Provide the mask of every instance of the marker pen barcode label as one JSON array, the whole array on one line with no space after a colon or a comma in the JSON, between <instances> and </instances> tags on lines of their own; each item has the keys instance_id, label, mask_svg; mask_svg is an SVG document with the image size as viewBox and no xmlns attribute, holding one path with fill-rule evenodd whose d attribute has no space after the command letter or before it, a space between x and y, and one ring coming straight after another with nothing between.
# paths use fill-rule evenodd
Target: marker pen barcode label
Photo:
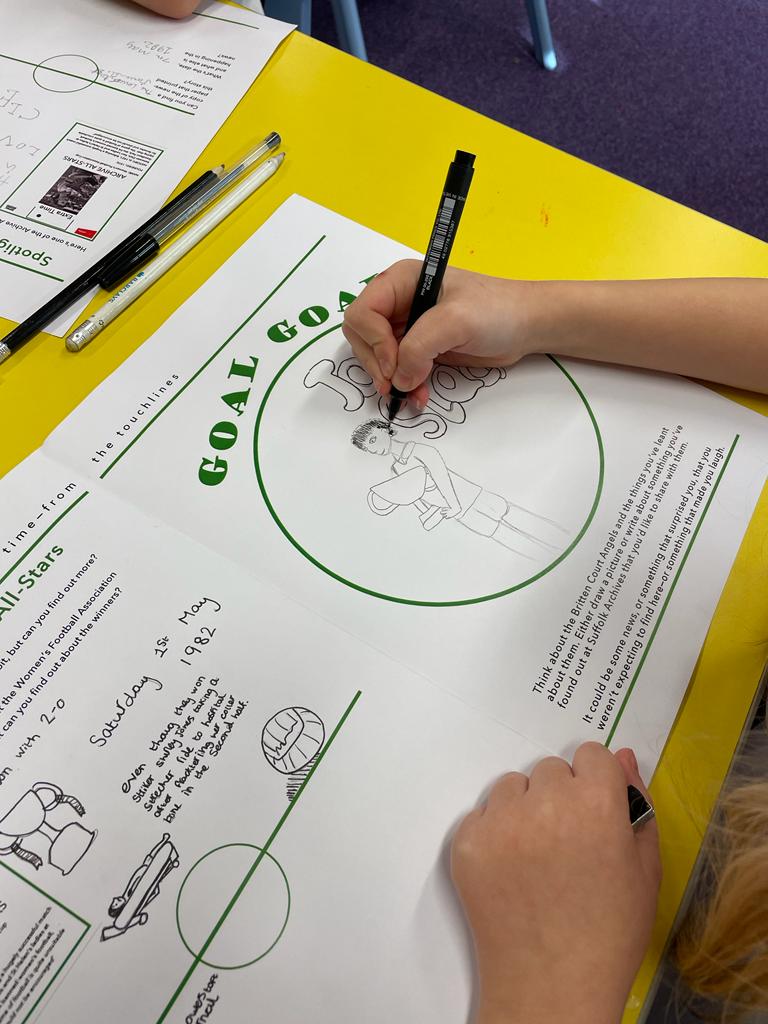
<instances>
[{"instance_id":1,"label":"marker pen barcode label","mask_svg":"<svg viewBox=\"0 0 768 1024\"><path fill-rule=\"evenodd\" d=\"M445 198L436 222L434 234L427 255L426 276L434 276L437 270L439 258L443 250L452 213L455 206L455 199Z\"/></svg>"}]
</instances>

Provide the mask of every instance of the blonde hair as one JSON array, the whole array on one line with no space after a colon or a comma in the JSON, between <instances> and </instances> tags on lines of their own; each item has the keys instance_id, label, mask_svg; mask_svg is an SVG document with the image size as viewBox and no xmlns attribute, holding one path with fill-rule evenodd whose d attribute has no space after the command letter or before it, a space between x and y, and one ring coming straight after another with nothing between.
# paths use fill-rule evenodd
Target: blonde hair
<instances>
[{"instance_id":1,"label":"blonde hair","mask_svg":"<svg viewBox=\"0 0 768 1024\"><path fill-rule=\"evenodd\" d=\"M708 838L708 864L705 874L702 898L695 898L673 945L673 959L683 981L693 994L707 1000L710 1007L718 1007L707 1016L725 1022L740 1022L749 1014L768 1011L768 735L754 729L747 748L737 760L733 781L722 794L716 818Z\"/></svg>"}]
</instances>

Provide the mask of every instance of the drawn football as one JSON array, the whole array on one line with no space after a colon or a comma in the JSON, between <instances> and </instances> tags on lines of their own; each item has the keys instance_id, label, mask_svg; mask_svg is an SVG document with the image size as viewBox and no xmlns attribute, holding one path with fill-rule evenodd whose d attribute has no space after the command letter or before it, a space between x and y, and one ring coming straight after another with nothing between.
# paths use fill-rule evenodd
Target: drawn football
<instances>
[{"instance_id":1,"label":"drawn football","mask_svg":"<svg viewBox=\"0 0 768 1024\"><path fill-rule=\"evenodd\" d=\"M277 712L266 724L262 733L262 749L267 760L274 769L283 774L290 774L304 770L322 748L325 736L324 724L319 716L309 709L298 707L289 707Z\"/></svg>"}]
</instances>

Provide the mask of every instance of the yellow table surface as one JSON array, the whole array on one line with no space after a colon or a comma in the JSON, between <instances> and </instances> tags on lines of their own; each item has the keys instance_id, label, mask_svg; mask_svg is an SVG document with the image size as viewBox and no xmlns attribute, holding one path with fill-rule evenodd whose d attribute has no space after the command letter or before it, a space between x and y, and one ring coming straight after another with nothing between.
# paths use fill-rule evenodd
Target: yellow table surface
<instances>
[{"instance_id":1,"label":"yellow table surface","mask_svg":"<svg viewBox=\"0 0 768 1024\"><path fill-rule=\"evenodd\" d=\"M65 352L63 341L44 334L28 344L0 368L0 475L40 445L49 432L175 310L294 191L421 251L430 233L437 193L456 147L477 153L476 175L451 262L464 268L501 275L534 278L612 278L699 276L768 276L767 245L295 32L280 48L182 184L274 129L282 134L287 157L281 171L192 254L78 356ZM625 1021L637 1021L695 861L707 820L741 733L765 659L768 630L768 592L766 588L768 504L764 493L722 596L686 698L653 781L652 792L661 824L665 875L654 940L628 1004ZM768 415L766 398L721 390L736 400ZM0 318L0 335L14 326Z\"/></svg>"}]
</instances>

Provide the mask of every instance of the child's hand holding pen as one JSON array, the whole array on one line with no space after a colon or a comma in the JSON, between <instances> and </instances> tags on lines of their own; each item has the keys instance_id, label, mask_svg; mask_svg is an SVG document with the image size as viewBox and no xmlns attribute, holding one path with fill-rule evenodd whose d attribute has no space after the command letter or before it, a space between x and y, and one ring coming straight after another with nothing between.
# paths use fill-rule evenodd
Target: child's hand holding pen
<instances>
[{"instance_id":1,"label":"child's hand holding pen","mask_svg":"<svg viewBox=\"0 0 768 1024\"><path fill-rule=\"evenodd\" d=\"M381 393L388 394L392 385L410 393L411 400L422 407L428 398L427 380L435 362L480 366L510 366L527 354L546 353L659 370L732 385L752 391L768 392L768 345L765 341L765 324L768 319L768 280L747 278L712 278L632 281L517 281L447 268L438 304L422 315L405 338L403 334L420 270L418 261L405 259L376 277L346 311L343 330L356 356L372 376Z\"/></svg>"},{"instance_id":2,"label":"child's hand holding pen","mask_svg":"<svg viewBox=\"0 0 768 1024\"><path fill-rule=\"evenodd\" d=\"M661 875L657 826L653 819L634 832L627 816L627 785L645 792L632 751L624 748L614 755L599 743L584 743L575 753L572 764L552 756L536 764L529 777L516 771L502 777L491 790L484 804L466 817L453 837L452 875L473 934L480 982L479 1003L475 1024L617 1024L651 935Z\"/></svg>"},{"instance_id":3,"label":"child's hand holding pen","mask_svg":"<svg viewBox=\"0 0 768 1024\"><path fill-rule=\"evenodd\" d=\"M357 358L372 376L381 394L388 394L392 385L409 392L414 403L423 405L429 396L426 382L435 362L482 366L507 366L533 350L532 325L525 322L531 306L533 285L527 282L513 282L451 268L447 268L438 304L422 315L399 346L410 310L421 266L417 260L403 260L378 275L346 312L343 331Z\"/></svg>"}]
</instances>

